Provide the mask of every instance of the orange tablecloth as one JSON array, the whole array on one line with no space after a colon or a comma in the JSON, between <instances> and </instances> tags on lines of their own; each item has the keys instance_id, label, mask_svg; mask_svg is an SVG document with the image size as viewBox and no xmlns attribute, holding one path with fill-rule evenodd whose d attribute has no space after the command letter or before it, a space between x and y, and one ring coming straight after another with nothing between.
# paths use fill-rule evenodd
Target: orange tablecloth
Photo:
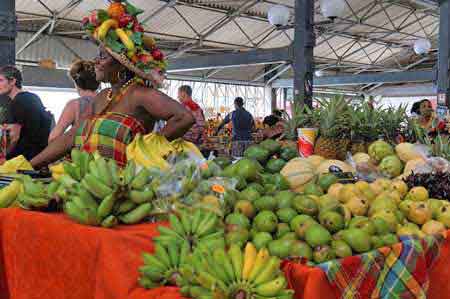
<instances>
[{"instance_id":1,"label":"orange tablecloth","mask_svg":"<svg viewBox=\"0 0 450 299\"><path fill-rule=\"evenodd\" d=\"M141 252L153 250L151 236L157 235L156 224L145 224L133 226L122 226L113 230L79 225L71 221L63 215L24 211L19 209L0 209L0 232L1 252L0 275L0 299L145 299L177 299L181 298L176 288L163 288L147 291L139 287L137 283L138 274L137 270L141 263Z\"/></svg>"},{"instance_id":2,"label":"orange tablecloth","mask_svg":"<svg viewBox=\"0 0 450 299\"><path fill-rule=\"evenodd\" d=\"M89 227L76 224L63 215L23 211L18 209L0 209L0 299L150 299L181 299L176 288L161 288L149 291L138 287L137 280L138 275L137 268L141 265L141 251L153 251L151 237L157 235L156 224L146 224L119 227L113 230ZM324 272L320 269L296 264L292 267L292 275L297 298L317 299L334 298L333 292ZM448 237L441 248L440 256L430 274L429 299L450 299L450 241Z\"/></svg>"}]
</instances>

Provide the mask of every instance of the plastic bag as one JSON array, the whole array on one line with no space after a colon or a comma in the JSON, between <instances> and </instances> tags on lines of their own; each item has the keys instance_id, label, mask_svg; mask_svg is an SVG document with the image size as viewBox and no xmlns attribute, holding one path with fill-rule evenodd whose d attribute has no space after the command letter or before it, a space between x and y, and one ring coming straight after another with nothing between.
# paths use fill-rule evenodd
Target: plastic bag
<instances>
[{"instance_id":1,"label":"plastic bag","mask_svg":"<svg viewBox=\"0 0 450 299\"><path fill-rule=\"evenodd\" d=\"M33 170L32 166L23 155L21 155L9 160L8 160L2 165L0 165L0 173L5 174L11 174L15 173L19 170Z\"/></svg>"}]
</instances>

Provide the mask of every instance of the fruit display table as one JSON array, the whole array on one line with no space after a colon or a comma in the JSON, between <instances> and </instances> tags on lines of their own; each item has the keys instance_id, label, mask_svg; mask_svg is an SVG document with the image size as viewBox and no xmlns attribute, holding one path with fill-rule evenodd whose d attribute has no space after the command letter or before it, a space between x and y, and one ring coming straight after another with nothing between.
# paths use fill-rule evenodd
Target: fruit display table
<instances>
[{"instance_id":1,"label":"fruit display table","mask_svg":"<svg viewBox=\"0 0 450 299\"><path fill-rule=\"evenodd\" d=\"M142 264L141 253L145 251L153 251L151 237L157 235L156 224L144 224L132 226L121 226L114 229L107 229L84 226L75 223L62 214L52 214L26 211L18 209L0 209L0 240L1 244L0 273L0 299L130 299L154 299L158 298L175 299L181 298L176 288L161 288L148 291L140 288L137 282L138 274L138 267Z\"/></svg>"},{"instance_id":2,"label":"fruit display table","mask_svg":"<svg viewBox=\"0 0 450 299\"><path fill-rule=\"evenodd\" d=\"M143 251L153 251L151 237L157 235L157 224L143 224L131 226L120 226L112 230L79 225L71 221L64 215L32 212L9 208L0 210L0 244L1 248L0 269L0 299L67 299L157 299L182 299L176 288L159 288L148 291L139 287L137 281L138 274L137 269L142 264L141 255ZM318 267L310 267L296 263L287 263L285 269L289 280L296 293L296 298L337 298L336 291L330 283L323 269ZM450 237L440 242L435 252L432 265L428 265L431 261L429 255L419 261L428 264L427 271L419 273L428 286L428 298L450 298L450 285L448 281L450 274ZM345 259L348 265L356 261L356 256ZM365 298L353 293L352 296L342 298ZM411 296L407 298L418 298Z\"/></svg>"},{"instance_id":3,"label":"fruit display table","mask_svg":"<svg viewBox=\"0 0 450 299\"><path fill-rule=\"evenodd\" d=\"M450 261L450 238L448 237L436 243L432 242L435 248L422 248L415 251L409 250L410 240L393 245L392 249L387 247L379 250L380 255L376 256L375 251L360 256L354 256L339 260L338 265L332 263L336 261L323 264L318 267L311 267L300 263L286 262L283 267L289 282L290 287L295 290L296 298L321 299L346 298L422 298L441 299L450 298L450 286L448 282L450 275L449 265ZM383 253L387 257L376 265L376 261ZM331 264L335 267L330 276ZM330 282L330 278L334 278L334 284ZM370 257L375 259L369 262ZM361 267L361 262L366 265Z\"/></svg>"}]
</instances>

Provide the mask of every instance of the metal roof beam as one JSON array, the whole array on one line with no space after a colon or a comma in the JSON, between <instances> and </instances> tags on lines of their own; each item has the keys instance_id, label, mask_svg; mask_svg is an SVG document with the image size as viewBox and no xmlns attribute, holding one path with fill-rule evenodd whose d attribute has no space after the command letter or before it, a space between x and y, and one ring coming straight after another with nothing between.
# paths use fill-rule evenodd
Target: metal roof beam
<instances>
[{"instance_id":1,"label":"metal roof beam","mask_svg":"<svg viewBox=\"0 0 450 299\"><path fill-rule=\"evenodd\" d=\"M434 81L436 77L436 72L432 71L407 71L403 72L383 72L368 74L348 75L344 75L320 77L315 77L313 83L314 87L344 86L351 85L373 84L382 83L397 83L420 82L425 82ZM293 79L280 79L275 81L271 84L273 88L286 87L293 87Z\"/></svg>"},{"instance_id":2,"label":"metal roof beam","mask_svg":"<svg viewBox=\"0 0 450 299\"><path fill-rule=\"evenodd\" d=\"M201 56L190 56L181 58L171 59L169 62L168 71L169 73L187 71L210 69L224 68L249 65L269 64L287 62L292 60L292 52L290 47L282 47L284 48L252 50L245 52L224 54L220 54Z\"/></svg>"}]
</instances>

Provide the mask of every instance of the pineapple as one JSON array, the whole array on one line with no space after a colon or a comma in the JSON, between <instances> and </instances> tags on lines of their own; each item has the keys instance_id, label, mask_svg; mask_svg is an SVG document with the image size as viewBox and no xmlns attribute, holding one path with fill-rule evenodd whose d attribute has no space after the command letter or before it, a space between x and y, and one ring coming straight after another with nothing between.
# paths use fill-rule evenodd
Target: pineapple
<instances>
[{"instance_id":1,"label":"pineapple","mask_svg":"<svg viewBox=\"0 0 450 299\"><path fill-rule=\"evenodd\" d=\"M382 111L380 126L382 130L383 139L393 144L396 144L396 139L404 130L407 125L408 120L407 119L406 109L406 105L400 105L398 108L390 107L383 110Z\"/></svg>"},{"instance_id":2,"label":"pineapple","mask_svg":"<svg viewBox=\"0 0 450 299\"><path fill-rule=\"evenodd\" d=\"M315 154L328 159L334 159L345 160L349 143L351 118L350 111L350 107L343 96L337 96L329 100L319 101L320 106L320 120L319 137L316 142L314 150Z\"/></svg>"},{"instance_id":3,"label":"pineapple","mask_svg":"<svg viewBox=\"0 0 450 299\"><path fill-rule=\"evenodd\" d=\"M378 139L382 133L382 128L380 127L382 112L381 114L381 110L372 108L368 102L364 102L359 105L353 108L351 115L351 150L352 154L360 152L367 152L368 145Z\"/></svg>"}]
</instances>

